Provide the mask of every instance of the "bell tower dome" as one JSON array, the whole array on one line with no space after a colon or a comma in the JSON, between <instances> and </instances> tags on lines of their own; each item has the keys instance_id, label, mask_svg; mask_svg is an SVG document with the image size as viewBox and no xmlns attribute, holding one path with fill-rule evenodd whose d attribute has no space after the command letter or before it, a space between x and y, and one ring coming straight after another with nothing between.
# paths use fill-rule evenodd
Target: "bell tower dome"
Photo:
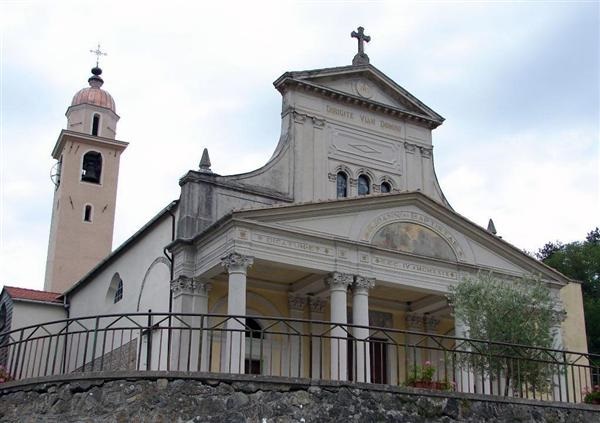
<instances>
[{"instance_id":1,"label":"bell tower dome","mask_svg":"<svg viewBox=\"0 0 600 423\"><path fill-rule=\"evenodd\" d=\"M113 235L120 156L129 143L116 140L116 126L119 119L112 96L102 88L104 82L101 76L102 72L97 62L88 81L89 85L76 93L66 112L67 128L61 131L52 152L53 158L57 160L51 176L55 186L44 290L62 293L75 283L111 252ZM99 48L92 53L101 55Z\"/></svg>"},{"instance_id":2,"label":"bell tower dome","mask_svg":"<svg viewBox=\"0 0 600 423\"><path fill-rule=\"evenodd\" d=\"M114 100L108 92L102 89L104 82L101 76L103 70L96 66L91 70L92 75L88 80L89 86L78 91L74 96L71 105L67 110L66 114L69 130L85 133L106 138L116 139L116 127L119 117L116 113L116 109Z\"/></svg>"}]
</instances>

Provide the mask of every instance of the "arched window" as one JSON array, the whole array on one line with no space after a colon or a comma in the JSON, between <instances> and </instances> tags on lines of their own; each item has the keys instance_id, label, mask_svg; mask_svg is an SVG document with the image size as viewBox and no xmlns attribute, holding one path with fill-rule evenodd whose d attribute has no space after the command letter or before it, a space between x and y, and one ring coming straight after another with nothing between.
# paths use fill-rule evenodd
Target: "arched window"
<instances>
[{"instance_id":1,"label":"arched window","mask_svg":"<svg viewBox=\"0 0 600 423\"><path fill-rule=\"evenodd\" d=\"M108 302L113 301L111 302L115 304L120 301L123 297L123 281L118 272L113 275L111 280L107 294L107 298L106 301Z\"/></svg>"},{"instance_id":2,"label":"arched window","mask_svg":"<svg viewBox=\"0 0 600 423\"><path fill-rule=\"evenodd\" d=\"M87 222L92 222L92 206L90 205L86 205L84 209L84 221Z\"/></svg>"},{"instance_id":3,"label":"arched window","mask_svg":"<svg viewBox=\"0 0 600 423\"><path fill-rule=\"evenodd\" d=\"M3 303L1 307L0 305L0 330L1 332L4 328L5 329L7 322L7 314L6 305L4 304Z\"/></svg>"},{"instance_id":4,"label":"arched window","mask_svg":"<svg viewBox=\"0 0 600 423\"><path fill-rule=\"evenodd\" d=\"M348 180L347 175L343 172L338 172L336 178L337 199L338 198L343 198L347 197L348 191L347 189L348 185Z\"/></svg>"},{"instance_id":5,"label":"arched window","mask_svg":"<svg viewBox=\"0 0 600 423\"><path fill-rule=\"evenodd\" d=\"M381 184L381 188L380 189L381 193L390 193L391 191L391 187L390 183L386 182L382 182Z\"/></svg>"},{"instance_id":6,"label":"arched window","mask_svg":"<svg viewBox=\"0 0 600 423\"><path fill-rule=\"evenodd\" d=\"M262 328L258 322L255 319L251 318L246 318L246 328L245 337L249 338L260 339L261 337Z\"/></svg>"},{"instance_id":7,"label":"arched window","mask_svg":"<svg viewBox=\"0 0 600 423\"><path fill-rule=\"evenodd\" d=\"M370 182L369 178L365 175L360 175L358 178L358 195L368 195L370 192Z\"/></svg>"},{"instance_id":8,"label":"arched window","mask_svg":"<svg viewBox=\"0 0 600 423\"><path fill-rule=\"evenodd\" d=\"M102 168L102 157L100 153L94 151L90 151L84 155L83 159L81 175L81 180L87 182L99 184L101 176Z\"/></svg>"},{"instance_id":9,"label":"arched window","mask_svg":"<svg viewBox=\"0 0 600 423\"><path fill-rule=\"evenodd\" d=\"M97 136L99 135L100 117L100 115L99 114L95 114L93 115L92 130L92 135Z\"/></svg>"},{"instance_id":10,"label":"arched window","mask_svg":"<svg viewBox=\"0 0 600 423\"><path fill-rule=\"evenodd\" d=\"M245 333L246 343L246 356L244 365L246 374L261 374L261 358L260 354L262 341L264 336L262 327L256 319L246 317L246 329Z\"/></svg>"},{"instance_id":11,"label":"arched window","mask_svg":"<svg viewBox=\"0 0 600 423\"><path fill-rule=\"evenodd\" d=\"M116 303L120 301L123 297L123 282L120 278L117 284L117 288L115 292L114 301L114 303Z\"/></svg>"}]
</instances>

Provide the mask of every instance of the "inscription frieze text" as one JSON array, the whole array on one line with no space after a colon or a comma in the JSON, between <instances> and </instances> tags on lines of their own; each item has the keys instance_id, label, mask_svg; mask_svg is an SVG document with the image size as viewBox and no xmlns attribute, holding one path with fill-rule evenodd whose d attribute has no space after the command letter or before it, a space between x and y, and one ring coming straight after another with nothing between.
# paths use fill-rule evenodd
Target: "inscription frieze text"
<instances>
[{"instance_id":1,"label":"inscription frieze text","mask_svg":"<svg viewBox=\"0 0 600 423\"><path fill-rule=\"evenodd\" d=\"M351 110L335 106L326 105L326 113L354 121L365 126L376 127L401 133L402 129L401 125L393 123L389 121L377 118L373 116L361 113L357 113Z\"/></svg>"},{"instance_id":2,"label":"inscription frieze text","mask_svg":"<svg viewBox=\"0 0 600 423\"><path fill-rule=\"evenodd\" d=\"M253 234L253 240L260 243L272 245L288 249L304 251L312 253L327 255L329 256L333 255L334 250L331 248L307 242L282 238L269 235L257 234Z\"/></svg>"},{"instance_id":3,"label":"inscription frieze text","mask_svg":"<svg viewBox=\"0 0 600 423\"><path fill-rule=\"evenodd\" d=\"M459 277L456 271L414 263L406 262L378 256L374 256L372 260L373 264L385 267L406 271L431 275L455 280Z\"/></svg>"}]
</instances>

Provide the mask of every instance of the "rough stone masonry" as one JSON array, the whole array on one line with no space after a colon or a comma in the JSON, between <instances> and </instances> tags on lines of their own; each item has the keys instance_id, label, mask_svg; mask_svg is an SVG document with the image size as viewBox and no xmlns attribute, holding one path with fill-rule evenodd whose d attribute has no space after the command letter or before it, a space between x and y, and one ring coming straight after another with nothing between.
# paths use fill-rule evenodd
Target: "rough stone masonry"
<instances>
[{"instance_id":1,"label":"rough stone masonry","mask_svg":"<svg viewBox=\"0 0 600 423\"><path fill-rule=\"evenodd\" d=\"M520 400L510 402L500 398L489 398L450 393L442 395L395 387L382 387L367 390L367 385L322 383L315 385L300 382L284 383L264 378L223 379L219 379L146 378L142 379L87 379L55 381L19 386L7 387L0 390L0 422L165 422L191 423L210 422L241 423L245 422L270 423L305 422L493 422L600 422L600 410L588 405L562 405Z\"/></svg>"}]
</instances>

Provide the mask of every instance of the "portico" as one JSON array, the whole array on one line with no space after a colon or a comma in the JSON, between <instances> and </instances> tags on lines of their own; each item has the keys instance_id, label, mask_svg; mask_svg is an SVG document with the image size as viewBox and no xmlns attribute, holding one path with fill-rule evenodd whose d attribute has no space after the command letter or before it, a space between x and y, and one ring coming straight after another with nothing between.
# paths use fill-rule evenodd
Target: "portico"
<instances>
[{"instance_id":1,"label":"portico","mask_svg":"<svg viewBox=\"0 0 600 423\"><path fill-rule=\"evenodd\" d=\"M208 301L195 309L197 313L213 313L237 316L226 321L226 335L222 342L220 371L235 373L249 372L252 359L247 350L258 341L248 340L249 326L243 316L253 316L254 323L261 325L261 316L324 321L307 327L305 322L290 322L267 346L273 349L269 366L281 368L281 376L324 375L334 380L377 381L393 381L403 377L407 367L431 360L441 367L445 358L428 350L434 346L420 335L407 335L393 341L420 346L403 357L385 346L389 340L380 337L373 328L405 329L433 335L454 335L455 327L445 296L450 286L458 283L462 274L490 270L503 274L505 278L518 277L520 269L504 257L485 256L485 242L503 242L419 193L402 194L344 200L318 205L308 204L235 212L218 227L192 240L172 243L176 277L205 281L211 285ZM327 341L310 342L309 337L292 336L299 333L327 335ZM456 229L459 224L470 230L461 233ZM185 307L173 311L186 313Z\"/></svg>"}]
</instances>

